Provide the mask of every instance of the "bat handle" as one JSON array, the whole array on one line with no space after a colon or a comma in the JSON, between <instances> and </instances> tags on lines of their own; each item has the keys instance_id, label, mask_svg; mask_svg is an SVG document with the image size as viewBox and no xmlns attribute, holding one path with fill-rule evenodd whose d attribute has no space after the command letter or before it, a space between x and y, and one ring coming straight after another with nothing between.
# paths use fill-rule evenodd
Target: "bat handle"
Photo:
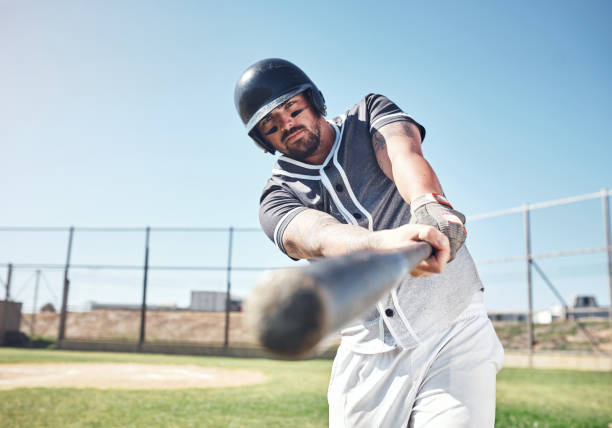
<instances>
[{"instance_id":1,"label":"bat handle","mask_svg":"<svg viewBox=\"0 0 612 428\"><path fill-rule=\"evenodd\" d=\"M420 262L430 257L435 251L431 244L425 241L421 241L411 245L400 251L400 253L406 260L409 267L409 270L413 270Z\"/></svg>"}]
</instances>

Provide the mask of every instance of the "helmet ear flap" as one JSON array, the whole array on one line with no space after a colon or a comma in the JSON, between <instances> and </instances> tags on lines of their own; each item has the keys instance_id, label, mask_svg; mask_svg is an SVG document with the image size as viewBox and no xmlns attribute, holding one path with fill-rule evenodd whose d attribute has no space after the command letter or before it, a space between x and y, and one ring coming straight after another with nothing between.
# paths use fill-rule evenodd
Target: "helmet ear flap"
<instances>
[{"instance_id":1,"label":"helmet ear flap","mask_svg":"<svg viewBox=\"0 0 612 428\"><path fill-rule=\"evenodd\" d=\"M268 152L274 155L276 151L274 147L263 137L257 128L258 127L254 127L249 134L249 135L255 142L258 146L264 150L264 152Z\"/></svg>"},{"instance_id":2,"label":"helmet ear flap","mask_svg":"<svg viewBox=\"0 0 612 428\"><path fill-rule=\"evenodd\" d=\"M325 116L326 114L326 107L324 98L321 92L315 87L309 88L306 92L310 101L312 105L320 115Z\"/></svg>"}]
</instances>

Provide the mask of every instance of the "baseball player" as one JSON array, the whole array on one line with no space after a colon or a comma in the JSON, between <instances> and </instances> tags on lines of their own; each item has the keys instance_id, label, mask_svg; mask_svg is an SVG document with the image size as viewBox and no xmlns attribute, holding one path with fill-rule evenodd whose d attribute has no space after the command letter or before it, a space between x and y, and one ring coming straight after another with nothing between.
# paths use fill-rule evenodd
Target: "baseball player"
<instances>
[{"instance_id":1,"label":"baseball player","mask_svg":"<svg viewBox=\"0 0 612 428\"><path fill-rule=\"evenodd\" d=\"M387 250L399 248L419 239L430 242L436 251L365 315L341 331L341 343L334 361L328 393L330 427L493 427L495 412L495 378L503 362L503 349L487 317L483 302L483 287L470 254L463 244L466 236L464 215L454 209L444 195L435 173L423 156L421 148L426 129L386 97L378 94L368 94L345 113L330 120L325 118L326 108L322 93L300 68L283 59L265 59L254 64L243 73L235 87L235 104L250 137L266 152L280 152L260 201L260 220L263 230L279 249L293 259L313 259L344 254L363 249Z\"/></svg>"}]
</instances>

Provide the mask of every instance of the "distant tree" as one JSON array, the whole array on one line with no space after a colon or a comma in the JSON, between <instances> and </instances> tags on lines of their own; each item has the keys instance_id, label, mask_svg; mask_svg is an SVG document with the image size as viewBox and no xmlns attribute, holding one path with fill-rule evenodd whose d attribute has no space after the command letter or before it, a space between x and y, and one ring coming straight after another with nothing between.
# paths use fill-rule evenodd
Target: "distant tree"
<instances>
[{"instance_id":1,"label":"distant tree","mask_svg":"<svg viewBox=\"0 0 612 428\"><path fill-rule=\"evenodd\" d=\"M53 304L51 303L46 303L45 305L41 307L40 312L47 312L56 313L56 310Z\"/></svg>"}]
</instances>

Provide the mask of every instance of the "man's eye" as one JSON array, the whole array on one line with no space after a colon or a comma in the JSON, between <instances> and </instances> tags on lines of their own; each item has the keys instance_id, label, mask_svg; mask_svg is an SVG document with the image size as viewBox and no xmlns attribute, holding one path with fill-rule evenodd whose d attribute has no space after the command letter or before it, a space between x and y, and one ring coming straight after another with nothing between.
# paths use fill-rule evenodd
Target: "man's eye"
<instances>
[{"instance_id":1,"label":"man's eye","mask_svg":"<svg viewBox=\"0 0 612 428\"><path fill-rule=\"evenodd\" d=\"M276 132L277 131L277 127L275 126L273 127L269 130L266 133L265 131L265 135L270 135Z\"/></svg>"},{"instance_id":2,"label":"man's eye","mask_svg":"<svg viewBox=\"0 0 612 428\"><path fill-rule=\"evenodd\" d=\"M300 114L303 110L304 109L299 109L291 113L291 117L295 117Z\"/></svg>"}]
</instances>

